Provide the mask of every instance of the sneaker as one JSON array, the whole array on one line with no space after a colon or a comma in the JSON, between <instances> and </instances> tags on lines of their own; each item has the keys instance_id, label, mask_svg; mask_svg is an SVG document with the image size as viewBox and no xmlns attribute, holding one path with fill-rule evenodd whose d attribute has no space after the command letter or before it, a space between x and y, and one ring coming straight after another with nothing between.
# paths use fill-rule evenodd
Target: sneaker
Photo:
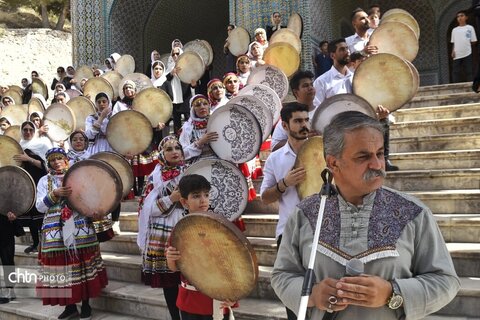
<instances>
[{"instance_id":1,"label":"sneaker","mask_svg":"<svg viewBox=\"0 0 480 320\"><path fill-rule=\"evenodd\" d=\"M27 247L24 251L24 253L30 254L31 253L38 253L38 251L37 246L36 246L31 245Z\"/></svg>"},{"instance_id":2,"label":"sneaker","mask_svg":"<svg viewBox=\"0 0 480 320\"><path fill-rule=\"evenodd\" d=\"M115 235L120 235L121 233L119 222L120 221L113 221L112 229L113 229Z\"/></svg>"},{"instance_id":3,"label":"sneaker","mask_svg":"<svg viewBox=\"0 0 480 320\"><path fill-rule=\"evenodd\" d=\"M79 316L79 313L77 309L76 305L73 305L71 308L69 304L65 309L58 317L58 319L63 320L71 319Z\"/></svg>"},{"instance_id":4,"label":"sneaker","mask_svg":"<svg viewBox=\"0 0 480 320\"><path fill-rule=\"evenodd\" d=\"M82 306L81 309L80 320L89 320L91 319L91 315L92 311L91 307L89 305L88 307Z\"/></svg>"}]
</instances>

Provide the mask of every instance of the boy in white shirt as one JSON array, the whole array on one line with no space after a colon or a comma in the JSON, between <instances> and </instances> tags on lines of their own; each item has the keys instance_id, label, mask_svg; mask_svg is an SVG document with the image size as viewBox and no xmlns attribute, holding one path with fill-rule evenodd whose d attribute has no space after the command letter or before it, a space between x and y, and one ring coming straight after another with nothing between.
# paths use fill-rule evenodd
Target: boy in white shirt
<instances>
[{"instance_id":1,"label":"boy in white shirt","mask_svg":"<svg viewBox=\"0 0 480 320\"><path fill-rule=\"evenodd\" d=\"M475 45L477 39L474 27L473 26L466 24L467 20L467 16L465 11L459 11L456 16L458 24L452 31L451 43L453 44L451 56L453 60L452 71L453 69L452 79L454 83L463 81L472 81L473 75L472 45ZM462 71L465 75L465 79L462 79Z\"/></svg>"}]
</instances>

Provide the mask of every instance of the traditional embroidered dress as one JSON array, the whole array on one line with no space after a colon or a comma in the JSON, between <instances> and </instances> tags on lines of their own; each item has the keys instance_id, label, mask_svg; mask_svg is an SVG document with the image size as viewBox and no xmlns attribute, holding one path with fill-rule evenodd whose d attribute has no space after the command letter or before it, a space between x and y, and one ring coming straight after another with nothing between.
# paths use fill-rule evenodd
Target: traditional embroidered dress
<instances>
[{"instance_id":1,"label":"traditional embroidered dress","mask_svg":"<svg viewBox=\"0 0 480 320\"><path fill-rule=\"evenodd\" d=\"M436 222L430 210L416 198L389 188L383 187L365 196L361 206L356 206L347 202L339 195L328 198L325 209L320 233L318 250L314 270L318 282L328 277L339 279L344 276L346 262L355 257L365 263L365 273L378 276L388 280L396 279L404 300L403 309L392 310L385 306L377 308L369 308L351 305L339 313L337 319L405 319L422 319L441 308L454 298L460 286L452 261ZM289 241L282 241L272 275L272 286L283 303L291 310L298 310L300 302L299 297L314 235L320 203L320 197L314 194L299 203L287 223L282 236ZM309 319L321 319L326 312L317 308L310 308Z\"/></svg>"},{"instance_id":2,"label":"traditional embroidered dress","mask_svg":"<svg viewBox=\"0 0 480 320\"><path fill-rule=\"evenodd\" d=\"M98 114L90 115L86 118L85 125L85 133L89 140L88 154L92 155L98 153L98 152L113 151L113 150L108 141L106 136L106 132L109 121L113 113L111 113L105 117L99 127L94 126L94 123L96 123L100 116L100 112L96 112ZM104 97L108 99L109 108L112 107L111 103L111 99L105 93Z\"/></svg>"},{"instance_id":3,"label":"traditional embroidered dress","mask_svg":"<svg viewBox=\"0 0 480 320\"><path fill-rule=\"evenodd\" d=\"M170 271L167 266L165 252L172 229L184 214L182 206L178 203L172 203L169 197L178 184L183 173L184 168L183 164L179 166L171 166L158 164L154 171L148 178L139 206L139 216L137 244L142 252L142 281L147 285L154 287L171 287L179 285L179 273Z\"/></svg>"},{"instance_id":4,"label":"traditional embroidered dress","mask_svg":"<svg viewBox=\"0 0 480 320\"><path fill-rule=\"evenodd\" d=\"M106 271L100 252L99 244L91 220L68 208L65 201L56 199L52 197L54 189L61 187L64 175L52 172L41 178L37 187L37 197L36 206L39 211L45 213L42 229L42 237L41 248L39 252L39 262L43 267L42 272L46 280L38 284L37 291L42 298L44 305L68 305L99 296L102 290L108 283ZM61 281L56 271L65 276L65 281Z\"/></svg>"}]
</instances>

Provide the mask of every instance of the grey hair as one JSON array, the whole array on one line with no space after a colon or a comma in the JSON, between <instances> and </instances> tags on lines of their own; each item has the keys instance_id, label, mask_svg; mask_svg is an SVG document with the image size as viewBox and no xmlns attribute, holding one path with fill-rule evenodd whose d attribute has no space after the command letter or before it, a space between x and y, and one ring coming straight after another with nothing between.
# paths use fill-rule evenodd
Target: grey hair
<instances>
[{"instance_id":1,"label":"grey hair","mask_svg":"<svg viewBox=\"0 0 480 320\"><path fill-rule=\"evenodd\" d=\"M346 134L355 130L365 128L371 128L379 131L383 137L384 131L384 127L379 121L363 113L356 111L347 111L336 115L332 120L328 126L324 129L323 134L324 154L333 156L339 158L343 152L344 148Z\"/></svg>"}]
</instances>

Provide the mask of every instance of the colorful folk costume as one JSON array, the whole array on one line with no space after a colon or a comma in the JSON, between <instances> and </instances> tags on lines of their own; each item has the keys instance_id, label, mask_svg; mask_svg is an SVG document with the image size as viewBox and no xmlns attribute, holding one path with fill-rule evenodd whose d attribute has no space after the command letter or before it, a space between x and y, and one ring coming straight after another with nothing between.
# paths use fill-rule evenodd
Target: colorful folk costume
<instances>
[{"instance_id":1,"label":"colorful folk costume","mask_svg":"<svg viewBox=\"0 0 480 320\"><path fill-rule=\"evenodd\" d=\"M172 202L170 196L180 180L184 172L183 150L178 140L173 136L167 136L159 144L160 156L160 162L147 180L139 206L139 218L137 243L142 253L142 282L154 288L162 287L172 319L179 319L179 312L175 302L177 297L180 280L180 272L173 272L168 269L165 253L169 237L175 225L184 214L184 210L179 202ZM166 161L164 154L166 148L178 148L181 152L181 161L173 165Z\"/></svg>"},{"instance_id":2,"label":"colorful folk costume","mask_svg":"<svg viewBox=\"0 0 480 320\"><path fill-rule=\"evenodd\" d=\"M40 179L37 188L37 197L36 206L39 211L45 213L42 230L41 248L39 254L39 262L43 267L42 271L46 279L53 279L52 283L46 280L38 284L37 289L38 294L42 297L44 305L67 305L66 309L58 319L64 319L65 314L78 314L75 303L82 301L82 319L84 314L84 308L91 310L88 304L88 299L99 296L102 290L108 283L106 271L100 252L99 244L90 218L81 215L67 206L65 199L55 196L54 190L61 187L65 172L68 168L68 156L62 148L51 148L46 154L47 161L50 172ZM65 160L64 169L53 170L53 163L59 160ZM60 277L55 272L59 270L65 281L62 282Z\"/></svg>"}]
</instances>

